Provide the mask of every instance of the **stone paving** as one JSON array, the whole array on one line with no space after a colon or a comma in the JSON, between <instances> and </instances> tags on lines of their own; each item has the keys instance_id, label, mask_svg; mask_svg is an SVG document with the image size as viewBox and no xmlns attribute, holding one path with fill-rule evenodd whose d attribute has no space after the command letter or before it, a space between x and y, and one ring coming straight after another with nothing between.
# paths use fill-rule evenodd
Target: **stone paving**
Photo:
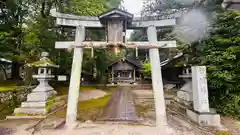
<instances>
[{"instance_id":1,"label":"stone paving","mask_svg":"<svg viewBox=\"0 0 240 135\"><path fill-rule=\"evenodd\" d=\"M132 121L134 122L139 120L136 114L135 105L133 100L132 93L130 87L119 87L119 88L111 97L106 106L102 112L99 119L97 120L108 121Z\"/></svg>"},{"instance_id":2,"label":"stone paving","mask_svg":"<svg viewBox=\"0 0 240 135\"><path fill-rule=\"evenodd\" d=\"M8 128L4 128L0 127L0 135L9 135L13 133L14 131L14 129Z\"/></svg>"}]
</instances>

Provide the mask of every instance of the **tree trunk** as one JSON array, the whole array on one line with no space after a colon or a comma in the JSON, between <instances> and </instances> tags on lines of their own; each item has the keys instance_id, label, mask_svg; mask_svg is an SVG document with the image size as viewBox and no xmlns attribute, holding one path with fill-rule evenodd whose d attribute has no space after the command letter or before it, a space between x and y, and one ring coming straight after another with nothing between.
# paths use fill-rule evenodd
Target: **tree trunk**
<instances>
[{"instance_id":1,"label":"tree trunk","mask_svg":"<svg viewBox=\"0 0 240 135\"><path fill-rule=\"evenodd\" d=\"M20 73L19 68L20 70L20 64L17 62L13 62L12 64L11 77L12 80L19 80L20 78Z\"/></svg>"},{"instance_id":2,"label":"tree trunk","mask_svg":"<svg viewBox=\"0 0 240 135\"><path fill-rule=\"evenodd\" d=\"M25 67L24 70L24 78L23 78L25 86L26 85L31 85L33 80L32 76L34 71L34 69L30 67Z\"/></svg>"},{"instance_id":3,"label":"tree trunk","mask_svg":"<svg viewBox=\"0 0 240 135\"><path fill-rule=\"evenodd\" d=\"M2 70L7 81L8 76L7 78L7 74L6 70L3 66L3 65L0 64L0 67Z\"/></svg>"}]
</instances>

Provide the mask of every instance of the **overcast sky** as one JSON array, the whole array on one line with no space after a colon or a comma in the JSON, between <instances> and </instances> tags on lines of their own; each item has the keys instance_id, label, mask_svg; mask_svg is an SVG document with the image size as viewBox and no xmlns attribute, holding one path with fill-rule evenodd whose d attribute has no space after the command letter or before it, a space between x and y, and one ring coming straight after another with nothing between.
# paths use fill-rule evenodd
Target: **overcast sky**
<instances>
[{"instance_id":1,"label":"overcast sky","mask_svg":"<svg viewBox=\"0 0 240 135\"><path fill-rule=\"evenodd\" d=\"M140 16L141 15L141 11L143 6L143 0L123 0L124 2L123 1L123 5L127 10L127 11L133 14L134 14L135 18L136 16ZM129 38L132 32L132 30L127 30L126 35L127 38Z\"/></svg>"},{"instance_id":2,"label":"overcast sky","mask_svg":"<svg viewBox=\"0 0 240 135\"><path fill-rule=\"evenodd\" d=\"M143 6L143 0L124 0L123 6L127 9L127 11L133 14L135 15L133 16L140 16L140 13Z\"/></svg>"}]
</instances>

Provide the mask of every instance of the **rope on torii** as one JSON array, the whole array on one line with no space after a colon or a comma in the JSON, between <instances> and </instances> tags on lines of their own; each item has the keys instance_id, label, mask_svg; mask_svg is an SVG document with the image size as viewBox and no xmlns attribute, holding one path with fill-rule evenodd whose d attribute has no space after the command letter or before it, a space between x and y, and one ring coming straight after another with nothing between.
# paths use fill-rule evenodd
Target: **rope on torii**
<instances>
[{"instance_id":1,"label":"rope on torii","mask_svg":"<svg viewBox=\"0 0 240 135\"><path fill-rule=\"evenodd\" d=\"M69 41L64 42L59 41L61 42L56 42L55 47L55 48L60 49L65 49L63 48L71 49L76 47L87 48L97 48L104 49L108 47L109 46L117 46L121 45L125 47L126 48L134 49L137 48L142 49L159 48L163 48L176 47L176 41L160 41L156 44L151 44L148 42L131 42L125 43L125 45L121 42L117 43L107 42L90 42L88 41L84 42L83 41L81 45L76 44L72 41L73 42ZM69 43L69 45L66 44Z\"/></svg>"},{"instance_id":2,"label":"rope on torii","mask_svg":"<svg viewBox=\"0 0 240 135\"><path fill-rule=\"evenodd\" d=\"M71 52L73 48L78 47L84 48L88 48L91 49L91 57L94 57L94 48L102 49L106 49L106 48L111 46L119 47L119 45L123 46L125 48L131 49L135 49L137 51L139 49L144 49L159 48L163 48L176 47L176 42L174 41L162 41L162 43L160 42L157 44L151 44L147 42L132 42L124 43L118 42L120 43L106 42L92 42L86 41L88 42L84 42L80 45L73 43L75 42L70 43L68 47L66 46L67 47L62 46L63 48L67 48L68 51ZM64 42L56 42L56 48L59 48L59 46L63 45ZM138 55L136 52L136 57L138 57Z\"/></svg>"},{"instance_id":3,"label":"rope on torii","mask_svg":"<svg viewBox=\"0 0 240 135\"><path fill-rule=\"evenodd\" d=\"M66 119L66 124L70 126L76 121L77 115L77 107L79 92L82 67L83 52L83 48L106 48L109 46L118 46L120 45L126 48L133 48L133 49L137 47L141 49L149 49L149 55L152 73L152 80L155 101L156 115L156 125L159 126L166 125L166 114L162 79L161 66L159 52L158 48L165 48L176 47L176 41L157 41L157 28L176 25L176 19L156 20L140 20L134 17L127 12L116 9L104 13L106 17L110 14L118 14L129 17L126 21L130 21L128 25L129 29L143 28L147 28L148 41L138 42L129 42L125 43L121 42L95 41L84 41L85 33L85 28L104 28L105 24L103 20L99 20L99 17L91 17L77 16L53 12L50 14L56 17L56 24L69 27L76 27L75 41L70 41L56 42L55 47L57 49L70 49L74 48L73 58L70 81L69 90L68 105ZM113 36L109 34L108 36Z\"/></svg>"}]
</instances>

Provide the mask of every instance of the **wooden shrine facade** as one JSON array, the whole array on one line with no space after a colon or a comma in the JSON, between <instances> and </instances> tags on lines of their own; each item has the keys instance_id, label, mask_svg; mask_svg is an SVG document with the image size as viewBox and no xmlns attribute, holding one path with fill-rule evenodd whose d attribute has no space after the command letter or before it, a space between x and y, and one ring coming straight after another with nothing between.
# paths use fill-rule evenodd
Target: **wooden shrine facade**
<instances>
[{"instance_id":1,"label":"wooden shrine facade","mask_svg":"<svg viewBox=\"0 0 240 135\"><path fill-rule=\"evenodd\" d=\"M140 61L136 59L124 58L123 58L116 61L115 61L108 66L109 80L110 83L118 84L123 83L128 83L132 84L140 80L140 67L141 69Z\"/></svg>"}]
</instances>

